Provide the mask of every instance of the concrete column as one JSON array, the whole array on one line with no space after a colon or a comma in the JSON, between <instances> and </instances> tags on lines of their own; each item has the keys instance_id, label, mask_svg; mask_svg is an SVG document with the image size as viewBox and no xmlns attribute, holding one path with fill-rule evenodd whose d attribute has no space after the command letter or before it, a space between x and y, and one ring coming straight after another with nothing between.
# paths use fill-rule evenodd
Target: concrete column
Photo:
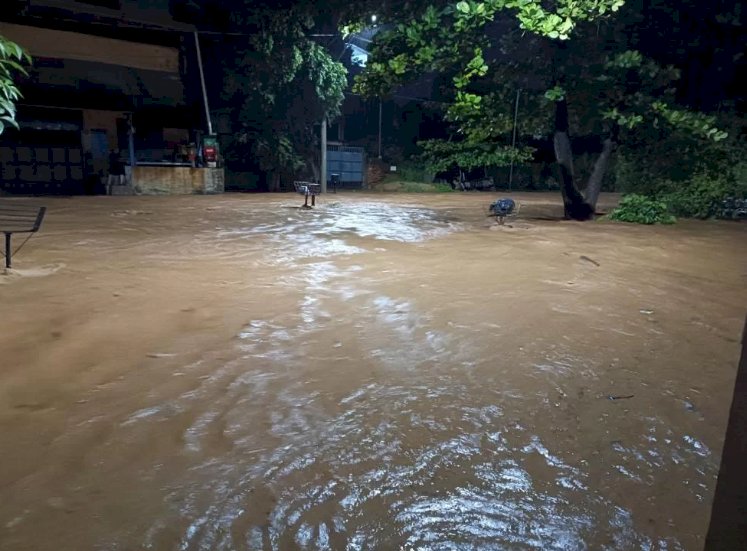
<instances>
[{"instance_id":1,"label":"concrete column","mask_svg":"<svg viewBox=\"0 0 747 551\"><path fill-rule=\"evenodd\" d=\"M327 119L325 115L322 121L321 128L321 189L322 193L327 193Z\"/></svg>"}]
</instances>

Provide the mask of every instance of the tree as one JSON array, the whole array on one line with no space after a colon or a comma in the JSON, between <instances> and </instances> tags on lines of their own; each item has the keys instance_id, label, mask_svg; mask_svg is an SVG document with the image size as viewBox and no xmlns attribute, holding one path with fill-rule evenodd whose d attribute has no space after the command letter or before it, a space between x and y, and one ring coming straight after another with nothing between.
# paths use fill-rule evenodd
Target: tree
<instances>
[{"instance_id":1,"label":"tree","mask_svg":"<svg viewBox=\"0 0 747 551\"><path fill-rule=\"evenodd\" d=\"M281 174L293 174L307 169L319 180L320 166L318 127L324 118L331 119L338 116L347 83L347 74L343 65L335 61L324 48L310 40L300 40L286 47L273 43L265 51L266 57L261 57L259 64L268 63L267 59L275 59L274 69L258 67L256 50L248 49L238 52L238 59L225 68L227 76L224 98L232 113L232 131L234 139L227 152L237 159L253 158L261 169L271 175L269 190L278 191Z\"/></svg>"},{"instance_id":2,"label":"tree","mask_svg":"<svg viewBox=\"0 0 747 551\"><path fill-rule=\"evenodd\" d=\"M222 60L220 79L222 83L221 101L216 104L230 115L231 137L225 148L228 165L255 166L267 173L270 190L279 190L281 174L293 175L302 171L311 172L318 180L320 172L318 129L323 119L332 119L338 116L347 84L347 71L312 35L324 13L316 3L303 1L255 2L251 0L234 0L217 3L210 0L202 0L196 12L182 15L198 24L205 20L212 22L210 28L227 34L207 46L212 49L212 58Z\"/></svg>"},{"instance_id":3,"label":"tree","mask_svg":"<svg viewBox=\"0 0 747 551\"><path fill-rule=\"evenodd\" d=\"M517 163L528 161L532 156L532 149L527 147L521 148L512 148L496 143L477 143L467 140L454 141L450 140L428 140L419 143L424 151L422 157L429 169L436 173L448 171L455 168L459 171L460 175L464 172L478 168L508 166L512 161Z\"/></svg>"},{"instance_id":4,"label":"tree","mask_svg":"<svg viewBox=\"0 0 747 551\"><path fill-rule=\"evenodd\" d=\"M16 102L21 98L21 94L15 83L14 78L16 74L27 74L22 65L25 62L30 62L30 58L21 47L0 35L0 133L1 135L7 126L18 127L16 120Z\"/></svg>"},{"instance_id":5,"label":"tree","mask_svg":"<svg viewBox=\"0 0 747 551\"><path fill-rule=\"evenodd\" d=\"M681 108L674 101L674 82L680 73L672 67L660 65L630 48L628 26L632 11L618 17L624 0L557 0L551 3L534 0L469 0L457 2L419 2L417 12L379 36L370 63L355 86L365 94L383 94L399 84L429 71L452 72L453 102L446 111L446 117L470 143L487 143L509 134L511 97L519 87L524 90L530 114L522 118L525 136L552 135L555 158L559 167L566 217L581 220L591 218L613 153L621 139L642 125L675 128L712 141L725 139L713 118ZM569 131L573 127L596 136L601 151L585 186L578 186Z\"/></svg>"}]
</instances>

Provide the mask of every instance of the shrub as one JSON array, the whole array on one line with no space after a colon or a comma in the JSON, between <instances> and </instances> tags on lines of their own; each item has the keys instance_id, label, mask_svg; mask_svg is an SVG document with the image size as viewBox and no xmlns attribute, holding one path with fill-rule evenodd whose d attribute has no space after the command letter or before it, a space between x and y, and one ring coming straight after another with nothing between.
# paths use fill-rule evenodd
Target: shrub
<instances>
[{"instance_id":1,"label":"shrub","mask_svg":"<svg viewBox=\"0 0 747 551\"><path fill-rule=\"evenodd\" d=\"M416 182L404 182L401 186L401 191L408 193L421 193L429 191L429 186L425 184Z\"/></svg>"},{"instance_id":2,"label":"shrub","mask_svg":"<svg viewBox=\"0 0 747 551\"><path fill-rule=\"evenodd\" d=\"M659 198L669 205L671 211L677 216L703 219L722 215L724 201L731 198L736 199L742 199L747 197L747 182L736 180L728 171L720 173L702 171L695 174L688 180L684 182L672 183L668 182L662 185L663 192L658 194Z\"/></svg>"},{"instance_id":3,"label":"shrub","mask_svg":"<svg viewBox=\"0 0 747 551\"><path fill-rule=\"evenodd\" d=\"M435 177L435 173L427 168L424 164L410 160L408 161L403 161L397 168L397 175L400 180L407 181L429 183L433 182Z\"/></svg>"},{"instance_id":4,"label":"shrub","mask_svg":"<svg viewBox=\"0 0 747 551\"><path fill-rule=\"evenodd\" d=\"M676 221L675 217L670 213L666 203L647 196L635 194L624 196L618 208L611 213L610 219L625 222L643 224L671 224Z\"/></svg>"},{"instance_id":5,"label":"shrub","mask_svg":"<svg viewBox=\"0 0 747 551\"><path fill-rule=\"evenodd\" d=\"M435 192L442 193L450 193L455 191L451 186L450 184L442 183L434 183L433 186Z\"/></svg>"},{"instance_id":6,"label":"shrub","mask_svg":"<svg viewBox=\"0 0 747 551\"><path fill-rule=\"evenodd\" d=\"M716 215L720 204L729 194L727 183L724 178L710 178L701 173L693 176L689 181L673 184L665 183L662 187L674 190L659 195L660 199L668 204L672 212L678 216L692 218L708 218Z\"/></svg>"},{"instance_id":7,"label":"shrub","mask_svg":"<svg viewBox=\"0 0 747 551\"><path fill-rule=\"evenodd\" d=\"M414 182L403 182L401 185L401 191L408 193L431 193L436 192L440 193L447 192L452 192L454 191L449 184L429 184Z\"/></svg>"}]
</instances>

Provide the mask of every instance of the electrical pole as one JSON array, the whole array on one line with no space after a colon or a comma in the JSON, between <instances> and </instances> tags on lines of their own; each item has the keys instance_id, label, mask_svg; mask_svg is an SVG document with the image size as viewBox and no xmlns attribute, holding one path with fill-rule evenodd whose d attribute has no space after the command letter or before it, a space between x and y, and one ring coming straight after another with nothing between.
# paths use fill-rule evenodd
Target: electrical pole
<instances>
[{"instance_id":1,"label":"electrical pole","mask_svg":"<svg viewBox=\"0 0 747 551\"><path fill-rule=\"evenodd\" d=\"M199 39L198 32L195 30L194 35L200 78L203 100L209 135L213 135L213 130L207 94L202 59Z\"/></svg>"},{"instance_id":2,"label":"electrical pole","mask_svg":"<svg viewBox=\"0 0 747 551\"><path fill-rule=\"evenodd\" d=\"M520 90L517 90L515 106L515 112L513 129L512 148L515 148L516 143L517 131L517 124L519 104L520 94ZM514 168L514 161L512 155L512 159L510 164L509 187L509 191L513 190L512 189L512 184Z\"/></svg>"},{"instance_id":3,"label":"electrical pole","mask_svg":"<svg viewBox=\"0 0 747 551\"><path fill-rule=\"evenodd\" d=\"M327 192L327 119L325 115L322 121L321 126L321 189L322 194Z\"/></svg>"}]
</instances>

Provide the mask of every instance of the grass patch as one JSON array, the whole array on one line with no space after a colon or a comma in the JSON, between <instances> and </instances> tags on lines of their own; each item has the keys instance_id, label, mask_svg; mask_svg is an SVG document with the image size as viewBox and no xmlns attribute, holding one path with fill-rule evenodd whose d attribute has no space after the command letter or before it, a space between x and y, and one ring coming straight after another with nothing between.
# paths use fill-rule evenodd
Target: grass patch
<instances>
[{"instance_id":1,"label":"grass patch","mask_svg":"<svg viewBox=\"0 0 747 551\"><path fill-rule=\"evenodd\" d=\"M449 193L454 191L450 185L441 183L427 183L411 181L407 181L397 180L388 176L382 183L373 187L373 191L409 193Z\"/></svg>"}]
</instances>

